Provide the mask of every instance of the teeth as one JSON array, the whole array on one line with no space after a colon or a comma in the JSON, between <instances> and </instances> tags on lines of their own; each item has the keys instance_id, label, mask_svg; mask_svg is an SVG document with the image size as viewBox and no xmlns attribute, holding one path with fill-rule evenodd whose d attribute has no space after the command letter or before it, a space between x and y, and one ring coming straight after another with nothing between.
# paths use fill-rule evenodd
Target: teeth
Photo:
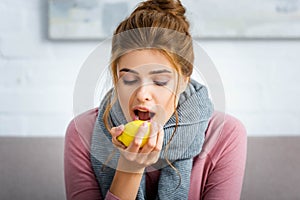
<instances>
[{"instance_id":1,"label":"teeth","mask_svg":"<svg viewBox=\"0 0 300 200\"><path fill-rule=\"evenodd\" d=\"M138 109L138 111L143 112L147 112L149 111L145 110Z\"/></svg>"}]
</instances>

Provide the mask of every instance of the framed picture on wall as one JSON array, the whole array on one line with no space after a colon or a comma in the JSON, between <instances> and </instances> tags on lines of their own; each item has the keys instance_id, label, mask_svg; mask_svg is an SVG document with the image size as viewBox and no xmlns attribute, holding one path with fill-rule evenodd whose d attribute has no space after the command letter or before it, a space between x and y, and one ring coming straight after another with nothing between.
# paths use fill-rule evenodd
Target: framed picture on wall
<instances>
[{"instance_id":1,"label":"framed picture on wall","mask_svg":"<svg viewBox=\"0 0 300 200\"><path fill-rule=\"evenodd\" d=\"M249 39L253 38L270 39L300 39L300 0L267 0L263 1L253 0L242 0L238 1L232 0L181 0L182 4L187 8L187 17L190 21L192 35L196 38L227 39ZM50 39L71 39L76 40L97 39L104 39L111 36L118 23L130 14L130 13L140 1L130 0L75 0L71 1L63 0L48 0L49 8L48 17L49 21L48 34Z\"/></svg>"}]
</instances>

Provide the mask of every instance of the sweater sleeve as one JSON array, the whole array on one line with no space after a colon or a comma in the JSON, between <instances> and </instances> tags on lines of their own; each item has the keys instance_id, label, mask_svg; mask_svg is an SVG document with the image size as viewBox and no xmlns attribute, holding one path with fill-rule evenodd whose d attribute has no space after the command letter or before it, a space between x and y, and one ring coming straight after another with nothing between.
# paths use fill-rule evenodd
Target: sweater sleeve
<instances>
[{"instance_id":1,"label":"sweater sleeve","mask_svg":"<svg viewBox=\"0 0 300 200\"><path fill-rule=\"evenodd\" d=\"M89 151L82 140L76 128L74 119L69 125L66 134L65 138L64 161L64 170L65 184L66 194L67 200L81 200L79 199L101 200L102 198L95 176L92 169L89 155Z\"/></svg>"},{"instance_id":2,"label":"sweater sleeve","mask_svg":"<svg viewBox=\"0 0 300 200\"><path fill-rule=\"evenodd\" d=\"M65 137L64 162L64 170L65 184L66 196L67 200L80 200L84 199L95 200L102 200L103 198L101 194L99 186L92 168L90 157L90 141L92 134L94 125L97 115L98 111L97 109L93 109L77 117L71 121L67 129ZM116 196L109 192L108 192L105 198L107 200L119 200Z\"/></svg>"},{"instance_id":3,"label":"sweater sleeve","mask_svg":"<svg viewBox=\"0 0 300 200\"><path fill-rule=\"evenodd\" d=\"M240 121L235 118L231 116L227 115L225 119L224 126L218 139L216 143L213 148L208 155L210 157L212 164L212 168L206 182L203 195L203 200L214 200L218 199L227 200L236 200L240 199L246 161L247 139L246 131L244 127Z\"/></svg>"}]
</instances>

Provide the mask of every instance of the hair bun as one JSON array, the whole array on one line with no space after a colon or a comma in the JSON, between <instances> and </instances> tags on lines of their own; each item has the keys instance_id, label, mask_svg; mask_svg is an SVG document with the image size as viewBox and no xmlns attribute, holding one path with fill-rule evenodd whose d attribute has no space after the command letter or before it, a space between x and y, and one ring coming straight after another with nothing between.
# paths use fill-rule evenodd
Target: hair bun
<instances>
[{"instance_id":1,"label":"hair bun","mask_svg":"<svg viewBox=\"0 0 300 200\"><path fill-rule=\"evenodd\" d=\"M180 1L181 0L148 0L143 3L143 6L148 9L153 9L161 11L170 13L176 16L184 16L185 12L185 8L182 5Z\"/></svg>"}]
</instances>

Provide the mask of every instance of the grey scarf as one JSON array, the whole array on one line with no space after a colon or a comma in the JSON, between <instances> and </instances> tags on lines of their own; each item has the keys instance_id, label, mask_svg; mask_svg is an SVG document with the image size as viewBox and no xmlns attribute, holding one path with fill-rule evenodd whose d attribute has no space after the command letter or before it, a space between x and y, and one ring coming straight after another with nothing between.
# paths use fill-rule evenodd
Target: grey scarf
<instances>
[{"instance_id":1,"label":"grey scarf","mask_svg":"<svg viewBox=\"0 0 300 200\"><path fill-rule=\"evenodd\" d=\"M195 81L191 80L187 88L180 96L177 109L179 120L176 132L171 142L167 153L164 151L167 144L170 139L176 125L176 119L174 114L164 126L164 138L163 147L158 162L150 168L161 169L158 186L158 195L155 199L187 199L190 185L190 180L193 158L200 153L204 140L204 134L213 111L213 106L209 98L206 87ZM98 117L95 123L91 144L91 163L104 198L109 189L112 181L120 154L113 145L111 141L111 136L105 127L103 121L103 114L106 107L110 102L111 90L101 102L99 109ZM110 113L111 118L114 126L127 123L121 109L118 100L113 106ZM140 200L147 199L145 188L145 174L143 176L136 199ZM180 175L166 163L166 157L171 161L173 165L178 171Z\"/></svg>"}]
</instances>

